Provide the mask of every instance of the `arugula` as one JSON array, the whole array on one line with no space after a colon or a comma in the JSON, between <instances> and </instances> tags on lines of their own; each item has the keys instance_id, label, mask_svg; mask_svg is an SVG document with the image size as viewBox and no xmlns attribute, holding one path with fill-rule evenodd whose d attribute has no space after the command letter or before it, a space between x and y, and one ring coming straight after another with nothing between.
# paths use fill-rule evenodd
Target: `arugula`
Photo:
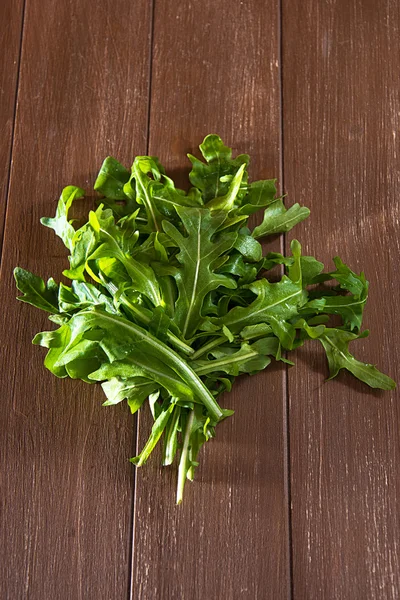
<instances>
[{"instance_id":1,"label":"arugula","mask_svg":"<svg viewBox=\"0 0 400 600\"><path fill-rule=\"evenodd\" d=\"M201 446L215 435L216 424L234 412L220 406L219 397L231 389L236 377L243 373L255 374L275 360L293 364L281 354L311 340L319 341L326 351L331 379L343 368L371 387L391 390L396 383L374 366L360 362L349 352L349 343L368 334L360 331L369 283L336 257L334 271L324 272L324 265L313 257L301 255L301 246L295 239L291 245L291 257L272 252L264 256L258 238L285 232L309 216L309 210L296 204L287 209L276 193L275 180L248 182L249 157L244 154L232 159L232 152L217 135L207 135L200 147L204 162L189 154L192 167L189 178L193 187L187 192L177 189L156 157L136 156L130 171L110 156L105 159L93 188L103 196L96 210L90 212L86 224L76 229L68 214L73 202L84 195L84 190L71 185L63 189L54 218L42 218L42 224L54 230L69 251L69 268L63 271L71 285L44 280L19 267L14 272L20 300L46 311L59 328L37 334L32 342L48 349L44 365L57 377L70 377L92 383L100 382L106 397L104 405L113 405L126 400L133 414L148 400L154 423L148 439L140 454L130 460L138 467L144 464L163 437L163 465L171 465L179 454L177 503L181 503L186 479L192 480ZM264 220L252 230L248 227L248 217L264 208ZM276 283L267 278L274 265L282 265L285 272ZM331 314L341 319L341 325L330 326Z\"/></svg>"}]
</instances>

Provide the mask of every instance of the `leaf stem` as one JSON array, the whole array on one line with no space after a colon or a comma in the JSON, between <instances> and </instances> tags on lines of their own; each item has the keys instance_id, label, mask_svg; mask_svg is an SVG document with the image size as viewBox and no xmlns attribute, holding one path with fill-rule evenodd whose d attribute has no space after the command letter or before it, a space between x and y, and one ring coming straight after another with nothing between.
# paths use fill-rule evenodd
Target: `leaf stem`
<instances>
[{"instance_id":1,"label":"leaf stem","mask_svg":"<svg viewBox=\"0 0 400 600\"><path fill-rule=\"evenodd\" d=\"M178 473L178 479L177 492L176 503L179 504L183 501L183 495L184 487L188 470L187 464L188 460L188 454L190 442L191 432L193 424L194 418L194 412L195 411L191 410L187 419L185 430L184 437L179 466Z\"/></svg>"},{"instance_id":2,"label":"leaf stem","mask_svg":"<svg viewBox=\"0 0 400 600\"><path fill-rule=\"evenodd\" d=\"M171 418L167 426L166 432L165 443L163 453L163 459L162 464L165 466L172 464L176 453L177 447L177 433L181 412L181 406L177 405L176 404Z\"/></svg>"},{"instance_id":3,"label":"leaf stem","mask_svg":"<svg viewBox=\"0 0 400 600\"><path fill-rule=\"evenodd\" d=\"M195 360L202 356L209 351L227 341L228 338L224 335L219 337L215 338L200 348L192 354L191 359Z\"/></svg>"},{"instance_id":4,"label":"leaf stem","mask_svg":"<svg viewBox=\"0 0 400 600\"><path fill-rule=\"evenodd\" d=\"M249 350L247 354L243 354L237 357L229 356L226 358L209 361L209 363L200 366L195 368L196 373L199 375L204 375L210 372L218 371L222 368L227 365L231 365L235 363L245 363L246 361L259 355L259 353L255 351Z\"/></svg>"}]
</instances>

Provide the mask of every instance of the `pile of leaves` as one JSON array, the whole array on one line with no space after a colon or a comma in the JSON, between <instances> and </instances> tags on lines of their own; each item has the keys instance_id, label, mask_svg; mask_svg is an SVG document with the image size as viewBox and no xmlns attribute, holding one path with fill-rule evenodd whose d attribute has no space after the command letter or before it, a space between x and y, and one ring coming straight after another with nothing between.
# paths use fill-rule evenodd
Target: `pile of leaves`
<instances>
[{"instance_id":1,"label":"pile of leaves","mask_svg":"<svg viewBox=\"0 0 400 600\"><path fill-rule=\"evenodd\" d=\"M83 226L76 230L68 214L73 202L84 195L84 190L74 186L64 187L54 217L40 220L62 239L69 252L69 268L62 273L72 284L45 281L21 268L15 268L16 284L23 295L18 298L50 313L49 319L59 325L58 329L37 334L32 343L48 348L44 365L57 377L70 377L91 383L100 382L107 398L105 406L126 400L133 414L148 400L155 424L141 453L130 460L137 466L143 465L163 435L162 465L170 465L179 454L177 502L181 502L186 478L192 480L201 445L215 435L216 424L233 413L218 404L222 392L229 392L236 377L243 373L254 374L266 368L273 360L287 362L286 354L309 340L320 342L326 351L331 378L344 368L373 388L392 389L396 383L373 366L359 361L349 352L349 343L368 334L360 328L368 291L368 282L335 257L333 271L324 272L324 265L312 256L302 256L299 241L291 242L291 257L272 252L264 256L259 238L289 231L293 226L308 217L310 211L296 203L287 210L281 198L276 198L275 180L248 182L248 154L232 158L232 152L217 135L208 135L200 147L204 162L191 155L190 191L177 189L156 157L136 156L130 172L112 157L105 158L94 187L104 197ZM263 221L251 231L247 223L250 216L264 208ZM282 265L280 281L271 282L268 275L276 265ZM340 326L330 326L332 315L340 316Z\"/></svg>"}]
</instances>

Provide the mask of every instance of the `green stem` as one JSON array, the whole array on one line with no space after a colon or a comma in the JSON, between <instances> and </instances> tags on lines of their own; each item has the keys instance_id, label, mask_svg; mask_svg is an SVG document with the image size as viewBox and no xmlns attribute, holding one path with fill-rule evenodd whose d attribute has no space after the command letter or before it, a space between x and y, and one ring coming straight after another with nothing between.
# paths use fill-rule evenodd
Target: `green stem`
<instances>
[{"instance_id":1,"label":"green stem","mask_svg":"<svg viewBox=\"0 0 400 600\"><path fill-rule=\"evenodd\" d=\"M176 503L179 504L183 501L183 495L184 487L188 470L187 466L188 458L188 454L190 442L191 433L194 417L194 411L192 410L189 414L186 424L183 443L180 460L178 474L178 479L177 492Z\"/></svg>"},{"instance_id":2,"label":"green stem","mask_svg":"<svg viewBox=\"0 0 400 600\"><path fill-rule=\"evenodd\" d=\"M170 418L172 412L174 408L174 405L170 405L168 409L162 412L153 425L151 433L143 449L139 455L129 460L138 467L139 467L146 463L147 460L154 449L160 438Z\"/></svg>"},{"instance_id":3,"label":"green stem","mask_svg":"<svg viewBox=\"0 0 400 600\"><path fill-rule=\"evenodd\" d=\"M212 349L218 346L227 341L228 338L224 335L219 337L215 338L203 346L198 349L191 357L192 361L197 359L201 356L208 352Z\"/></svg>"},{"instance_id":4,"label":"green stem","mask_svg":"<svg viewBox=\"0 0 400 600\"><path fill-rule=\"evenodd\" d=\"M197 367L195 370L198 375L203 375L212 372L220 370L220 368L238 362L243 363L248 360L254 357L259 355L258 352L253 351L249 350L248 354L243 354L235 358L231 356L230 357L211 361L208 364Z\"/></svg>"},{"instance_id":5,"label":"green stem","mask_svg":"<svg viewBox=\"0 0 400 600\"><path fill-rule=\"evenodd\" d=\"M177 447L177 432L180 418L181 410L181 406L175 405L174 411L170 420L168 423L166 431L164 448L163 453L163 459L162 463L164 466L171 465L174 459L176 453Z\"/></svg>"}]
</instances>

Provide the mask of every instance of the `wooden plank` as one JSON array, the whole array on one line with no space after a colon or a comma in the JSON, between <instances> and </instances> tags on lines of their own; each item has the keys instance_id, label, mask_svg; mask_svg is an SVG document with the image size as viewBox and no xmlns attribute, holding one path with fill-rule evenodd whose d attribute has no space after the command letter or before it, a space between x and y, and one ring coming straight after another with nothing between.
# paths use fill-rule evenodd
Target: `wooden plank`
<instances>
[{"instance_id":1,"label":"wooden plank","mask_svg":"<svg viewBox=\"0 0 400 600\"><path fill-rule=\"evenodd\" d=\"M44 353L30 343L35 332L52 328L43 313L13 300L16 293L12 280L12 268L17 264L46 277L53 274L58 279L66 265L66 251L51 231L39 226L39 216L54 214L58 195L64 185L71 183L90 189L97 170L106 154L113 154L129 166L134 153L145 153L148 102L149 40L151 25L151 7L146 0L102 2L31 0L27 3L10 193L5 235L1 296L3 309L1 318L2 360L1 460L2 486L1 546L3 550L0 581L1 598L46 598L123 598L128 594L133 468L126 459L134 452L134 422L126 407L102 408L103 394L99 387L68 380L57 380L43 368Z\"/></svg>"},{"instance_id":2,"label":"wooden plank","mask_svg":"<svg viewBox=\"0 0 400 600\"><path fill-rule=\"evenodd\" d=\"M179 598L183 600L196 600L202 598L286 598L288 593L286 502L285 498L283 373L278 370L240 380L223 403L236 411L234 417L217 427L217 437L201 451L201 463L194 483L187 485L183 505L175 507L176 468L159 468L160 453L137 472L132 598ZM216 132L238 153L247 151L252 157L252 178L278 177L280 137L278 39L278 2L257 0L227 4L221 0L210 3L185 3L178 5L170 0L157 0L155 8L149 153L157 156L183 187L190 167L185 153L194 151L207 133ZM140 416L139 447L143 445L150 429L151 418Z\"/></svg>"},{"instance_id":3,"label":"wooden plank","mask_svg":"<svg viewBox=\"0 0 400 600\"><path fill-rule=\"evenodd\" d=\"M0 92L1 96L0 109L0 130L2 134L2 142L0 146L0 261L1 257L6 202L9 180L11 149L13 133L20 53L24 0L4 0L0 4L0 22L8 25L2 28L0 36Z\"/></svg>"},{"instance_id":4,"label":"wooden plank","mask_svg":"<svg viewBox=\"0 0 400 600\"><path fill-rule=\"evenodd\" d=\"M337 254L355 270L365 270L371 288L365 316L365 327L372 329L370 338L354 344L354 351L365 360L376 364L399 381L398 279L396 271L399 258L399 124L400 106L398 69L400 51L398 26L400 21L399 3L393 0L383 3L368 0L294 3L285 0L283 4L283 25L284 159L285 187L290 199L311 206L312 218L297 228L294 235L300 239L307 254L317 255L330 269L332 256ZM289 371L293 563L294 598L315 599L394 599L400 597L399 538L399 489L398 466L400 460L398 394L374 392L345 374L325 385L326 365L317 347L298 352L296 367Z\"/></svg>"}]
</instances>

